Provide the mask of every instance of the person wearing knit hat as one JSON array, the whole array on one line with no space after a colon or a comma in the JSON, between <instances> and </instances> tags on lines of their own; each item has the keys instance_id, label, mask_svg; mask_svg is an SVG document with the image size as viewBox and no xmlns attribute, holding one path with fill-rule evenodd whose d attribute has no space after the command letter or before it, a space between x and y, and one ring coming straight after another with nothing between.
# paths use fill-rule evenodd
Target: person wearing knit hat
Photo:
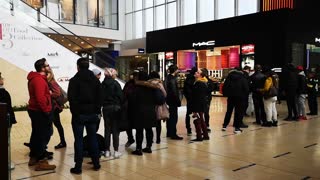
<instances>
[{"instance_id":1,"label":"person wearing knit hat","mask_svg":"<svg viewBox=\"0 0 320 180\"><path fill-rule=\"evenodd\" d=\"M99 79L100 79L101 75L101 71L98 69L93 69L92 71L95 76Z\"/></svg>"}]
</instances>

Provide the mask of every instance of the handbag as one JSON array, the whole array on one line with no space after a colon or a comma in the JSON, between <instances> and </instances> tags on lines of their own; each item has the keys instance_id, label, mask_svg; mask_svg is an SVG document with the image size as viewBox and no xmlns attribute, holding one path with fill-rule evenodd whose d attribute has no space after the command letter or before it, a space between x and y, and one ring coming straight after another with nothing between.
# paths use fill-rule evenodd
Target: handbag
<instances>
[{"instance_id":1,"label":"handbag","mask_svg":"<svg viewBox=\"0 0 320 180\"><path fill-rule=\"evenodd\" d=\"M157 105L155 108L157 120L164 120L169 119L169 111L168 107L166 103L165 103L161 105Z\"/></svg>"},{"instance_id":2,"label":"handbag","mask_svg":"<svg viewBox=\"0 0 320 180\"><path fill-rule=\"evenodd\" d=\"M269 90L264 93L264 98L267 99L274 97L278 95L278 91L276 87L272 85L269 89Z\"/></svg>"}]
</instances>

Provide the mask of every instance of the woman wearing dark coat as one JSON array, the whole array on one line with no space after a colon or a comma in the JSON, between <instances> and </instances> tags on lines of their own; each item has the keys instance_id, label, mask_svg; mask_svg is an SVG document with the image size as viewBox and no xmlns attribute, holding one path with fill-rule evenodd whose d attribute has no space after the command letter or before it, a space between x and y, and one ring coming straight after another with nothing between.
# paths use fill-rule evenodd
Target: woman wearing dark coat
<instances>
[{"instance_id":1,"label":"woman wearing dark coat","mask_svg":"<svg viewBox=\"0 0 320 180\"><path fill-rule=\"evenodd\" d=\"M119 125L121 109L121 107L123 100L123 93L120 85L115 79L117 72L115 69L111 68L106 68L105 71L105 78L102 84L103 109L103 114L105 130L105 137L106 149L105 156L108 157L111 155L110 150L110 141L111 135L112 133L114 152L114 158L118 158L122 155L121 154L118 150L119 144L119 133L120 135Z\"/></svg>"},{"instance_id":2,"label":"woman wearing dark coat","mask_svg":"<svg viewBox=\"0 0 320 180\"><path fill-rule=\"evenodd\" d=\"M208 88L207 84L208 80L205 76L206 74L204 69L198 69L198 71L194 74L196 80L193 86L192 87L191 101L190 103L192 115L195 119L193 123L194 123L196 131L197 138L191 141L196 141L209 140L208 132L207 130L207 126L204 119L204 115L206 111L207 107L207 102Z\"/></svg>"},{"instance_id":3,"label":"woman wearing dark coat","mask_svg":"<svg viewBox=\"0 0 320 180\"><path fill-rule=\"evenodd\" d=\"M156 102L155 92L157 88L152 88L152 84L147 82L148 78L148 73L140 71L138 77L138 81L135 82L135 86L134 92L129 95L129 115L131 123L132 129L136 129L136 150L131 153L137 155L142 155L142 152L152 153L151 147L153 142L153 134L152 127L156 127L156 114L155 110ZM143 130L147 131L146 132L146 136L147 144L146 148L142 149L143 135Z\"/></svg>"}]
</instances>

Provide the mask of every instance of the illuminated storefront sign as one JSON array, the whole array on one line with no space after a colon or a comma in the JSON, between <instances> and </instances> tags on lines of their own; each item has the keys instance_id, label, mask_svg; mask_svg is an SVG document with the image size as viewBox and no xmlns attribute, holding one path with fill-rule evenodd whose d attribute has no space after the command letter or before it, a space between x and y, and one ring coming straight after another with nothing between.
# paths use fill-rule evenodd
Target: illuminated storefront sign
<instances>
[{"instance_id":1,"label":"illuminated storefront sign","mask_svg":"<svg viewBox=\"0 0 320 180\"><path fill-rule=\"evenodd\" d=\"M215 45L215 41L214 40L212 41L202 42L192 43L192 47L196 47L209 46L214 46Z\"/></svg>"},{"instance_id":2,"label":"illuminated storefront sign","mask_svg":"<svg viewBox=\"0 0 320 180\"><path fill-rule=\"evenodd\" d=\"M241 53L244 54L253 54L254 52L254 44L246 44L248 45L243 45L241 48Z\"/></svg>"},{"instance_id":3,"label":"illuminated storefront sign","mask_svg":"<svg viewBox=\"0 0 320 180\"><path fill-rule=\"evenodd\" d=\"M320 43L320 38L315 38L315 42L318 43Z\"/></svg>"}]
</instances>

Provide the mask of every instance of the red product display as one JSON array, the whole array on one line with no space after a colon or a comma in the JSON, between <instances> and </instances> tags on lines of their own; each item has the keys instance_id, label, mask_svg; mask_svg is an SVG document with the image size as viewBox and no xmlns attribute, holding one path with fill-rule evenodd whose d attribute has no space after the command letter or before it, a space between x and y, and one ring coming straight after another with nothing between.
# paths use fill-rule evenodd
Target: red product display
<instances>
[{"instance_id":1,"label":"red product display","mask_svg":"<svg viewBox=\"0 0 320 180\"><path fill-rule=\"evenodd\" d=\"M230 48L229 63L229 68L239 67L240 66L239 49L240 48Z\"/></svg>"},{"instance_id":2,"label":"red product display","mask_svg":"<svg viewBox=\"0 0 320 180\"><path fill-rule=\"evenodd\" d=\"M229 50L221 50L221 68L229 68Z\"/></svg>"}]
</instances>

